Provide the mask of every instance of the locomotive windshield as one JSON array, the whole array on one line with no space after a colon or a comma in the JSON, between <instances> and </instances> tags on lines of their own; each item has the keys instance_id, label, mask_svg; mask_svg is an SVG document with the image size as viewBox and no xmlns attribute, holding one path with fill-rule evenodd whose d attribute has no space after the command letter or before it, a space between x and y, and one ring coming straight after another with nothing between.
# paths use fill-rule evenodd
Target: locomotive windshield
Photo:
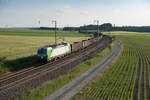
<instances>
[{"instance_id":1,"label":"locomotive windshield","mask_svg":"<svg viewBox=\"0 0 150 100\"><path fill-rule=\"evenodd\" d=\"M47 54L47 49L45 48L40 48L39 50L38 48L38 53L39 55L43 54Z\"/></svg>"}]
</instances>

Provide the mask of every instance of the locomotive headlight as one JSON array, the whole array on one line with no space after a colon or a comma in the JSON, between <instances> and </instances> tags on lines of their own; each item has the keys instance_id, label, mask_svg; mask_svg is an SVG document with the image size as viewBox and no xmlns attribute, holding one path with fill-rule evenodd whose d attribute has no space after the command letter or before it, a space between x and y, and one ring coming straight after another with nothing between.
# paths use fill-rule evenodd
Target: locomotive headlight
<instances>
[{"instance_id":1,"label":"locomotive headlight","mask_svg":"<svg viewBox=\"0 0 150 100\"><path fill-rule=\"evenodd\" d=\"M41 59L42 59L47 55L41 55Z\"/></svg>"}]
</instances>

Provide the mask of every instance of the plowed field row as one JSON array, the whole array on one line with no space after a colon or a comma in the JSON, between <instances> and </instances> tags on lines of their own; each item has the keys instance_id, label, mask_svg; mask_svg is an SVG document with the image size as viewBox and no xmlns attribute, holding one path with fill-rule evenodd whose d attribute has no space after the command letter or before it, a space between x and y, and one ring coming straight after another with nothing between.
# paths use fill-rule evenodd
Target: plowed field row
<instances>
[{"instance_id":1,"label":"plowed field row","mask_svg":"<svg viewBox=\"0 0 150 100\"><path fill-rule=\"evenodd\" d=\"M110 66L110 69L105 71L103 75L96 78L97 79L93 82L87 87L75 96L73 99L78 100L80 99L85 100L150 100L150 37L144 37L146 38L136 36L134 37L125 37L121 36L119 37L122 42L123 46L123 50L119 58L114 65Z\"/></svg>"}]
</instances>

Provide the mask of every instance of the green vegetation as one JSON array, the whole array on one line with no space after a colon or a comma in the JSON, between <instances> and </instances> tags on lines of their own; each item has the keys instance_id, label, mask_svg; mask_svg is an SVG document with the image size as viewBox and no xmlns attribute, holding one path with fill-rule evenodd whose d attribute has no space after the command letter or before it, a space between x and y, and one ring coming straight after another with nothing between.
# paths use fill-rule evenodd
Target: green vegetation
<instances>
[{"instance_id":1,"label":"green vegetation","mask_svg":"<svg viewBox=\"0 0 150 100\"><path fill-rule=\"evenodd\" d=\"M0 50L0 56L5 57L7 57L7 59L14 59L22 57L35 55L37 51L37 48L52 44L56 43L55 42L55 38L53 37L37 37L31 36L33 37L17 36L6 36L8 35L4 36L0 35L0 45L1 43ZM65 42L71 43L76 41L80 41L84 39L88 39L90 37L64 37L63 39L59 38L57 38L58 41L56 42L60 43L64 41Z\"/></svg>"},{"instance_id":2,"label":"green vegetation","mask_svg":"<svg viewBox=\"0 0 150 100\"><path fill-rule=\"evenodd\" d=\"M150 37L146 37L147 35L134 34L132 32L132 35L127 34L121 35L123 34L116 33L115 36L121 40L123 45L123 51L116 62L116 63L110 66L109 69L104 71L103 74L99 75L93 82L74 97L74 100L148 100L150 96L150 87L149 89L150 83ZM115 33L111 33L112 36Z\"/></svg>"},{"instance_id":3,"label":"green vegetation","mask_svg":"<svg viewBox=\"0 0 150 100\"><path fill-rule=\"evenodd\" d=\"M26 94L24 94L17 99L20 100L40 100L52 93L58 89L72 80L86 71L96 64L100 61L107 55L111 52L110 51L115 47L113 46L115 45L111 44L111 49L107 48L103 51L100 53L95 54L91 60L86 61L86 62L79 65L75 67L67 74L59 77L58 79L50 81L50 83L37 90L32 90L30 91Z\"/></svg>"},{"instance_id":4,"label":"green vegetation","mask_svg":"<svg viewBox=\"0 0 150 100\"><path fill-rule=\"evenodd\" d=\"M64 30L73 30L71 31L75 30L78 31L82 33L87 33L96 31L99 26L99 30L102 31L106 31L104 32L109 31L121 31L136 32L150 32L150 26L114 26L110 23L105 23L98 26L96 25L85 25L87 26L83 25L85 26L75 27L65 27Z\"/></svg>"},{"instance_id":5,"label":"green vegetation","mask_svg":"<svg viewBox=\"0 0 150 100\"><path fill-rule=\"evenodd\" d=\"M55 38L53 37L54 33L52 33L51 37L48 35L51 35L47 33L50 31L33 30L25 29L0 29L0 73L4 73L10 71L16 71L21 69L26 68L38 63L39 61L38 57L36 55L38 47L39 48L48 45L54 44L54 42ZM67 32L65 33L59 33L62 34L57 37L57 41L58 43L65 42L70 43L90 38L86 35L75 33L71 33ZM46 35L43 35L44 34Z\"/></svg>"},{"instance_id":6,"label":"green vegetation","mask_svg":"<svg viewBox=\"0 0 150 100\"><path fill-rule=\"evenodd\" d=\"M113 36L124 35L125 36L126 34L127 38L129 36L142 36L147 37L145 36L150 36L150 33L142 32L144 33L138 32L134 32L120 31L113 31L111 32L103 32L104 34Z\"/></svg>"},{"instance_id":7,"label":"green vegetation","mask_svg":"<svg viewBox=\"0 0 150 100\"><path fill-rule=\"evenodd\" d=\"M52 31L46 30L40 30L26 29L22 29L8 28L0 28L0 35L4 35L17 36L31 36L46 37L54 37L55 36L54 31L50 30ZM90 36L86 34L82 34L75 31L57 31L57 36L60 37L87 37Z\"/></svg>"}]
</instances>

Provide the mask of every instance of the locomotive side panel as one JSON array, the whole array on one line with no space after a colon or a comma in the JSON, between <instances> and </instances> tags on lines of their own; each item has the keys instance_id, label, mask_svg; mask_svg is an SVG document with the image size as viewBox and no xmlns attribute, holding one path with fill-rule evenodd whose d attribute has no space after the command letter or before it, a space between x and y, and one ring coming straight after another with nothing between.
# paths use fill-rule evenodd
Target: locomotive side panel
<instances>
[{"instance_id":1,"label":"locomotive side panel","mask_svg":"<svg viewBox=\"0 0 150 100\"><path fill-rule=\"evenodd\" d=\"M54 58L56 58L60 56L62 56L66 54L71 53L71 48L70 44L62 44L57 46L51 47L39 48L38 51L38 55L41 59L46 61L50 60Z\"/></svg>"},{"instance_id":2,"label":"locomotive side panel","mask_svg":"<svg viewBox=\"0 0 150 100\"><path fill-rule=\"evenodd\" d=\"M69 46L63 46L61 47L55 48L52 50L51 57L49 58L54 58L65 54L69 53Z\"/></svg>"}]
</instances>

